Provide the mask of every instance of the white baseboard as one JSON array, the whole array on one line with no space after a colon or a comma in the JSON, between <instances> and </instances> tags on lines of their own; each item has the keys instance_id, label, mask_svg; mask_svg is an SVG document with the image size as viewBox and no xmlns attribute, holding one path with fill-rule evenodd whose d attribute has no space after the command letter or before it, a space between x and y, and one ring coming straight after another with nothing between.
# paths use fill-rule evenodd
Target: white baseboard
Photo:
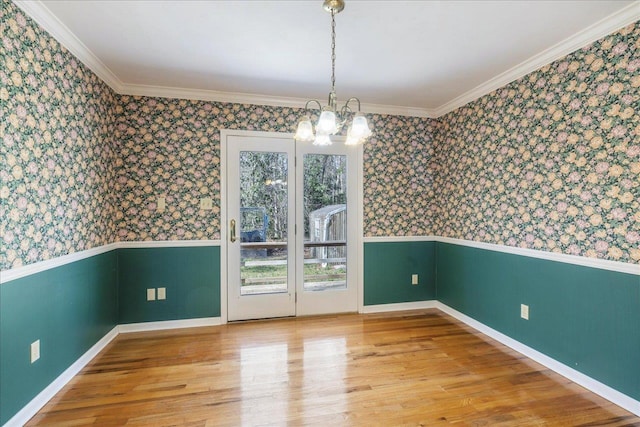
<instances>
[{"instance_id":1,"label":"white baseboard","mask_svg":"<svg viewBox=\"0 0 640 427\"><path fill-rule=\"evenodd\" d=\"M640 417L640 402L574 369L526 345L521 343L474 319L438 301L434 304L436 308L464 323L476 330L488 336L552 370L598 395L627 410Z\"/></svg>"},{"instance_id":2,"label":"white baseboard","mask_svg":"<svg viewBox=\"0 0 640 427\"><path fill-rule=\"evenodd\" d=\"M101 351L118 335L118 326L116 326L94 345L76 361L35 397L6 423L4 427L17 427L22 426L28 422L47 403L76 375Z\"/></svg>"},{"instance_id":3,"label":"white baseboard","mask_svg":"<svg viewBox=\"0 0 640 427\"><path fill-rule=\"evenodd\" d=\"M410 310L436 308L436 302L438 301L432 300L427 301L421 301L413 302L397 303L387 304L371 305L363 306L361 313L365 314Z\"/></svg>"},{"instance_id":4,"label":"white baseboard","mask_svg":"<svg viewBox=\"0 0 640 427\"><path fill-rule=\"evenodd\" d=\"M27 423L48 402L101 351L114 339L121 333L162 330L206 326L213 326L222 324L220 317L213 317L209 318L203 318L167 321L149 322L117 325L43 390L26 405L7 422L3 427L20 427Z\"/></svg>"},{"instance_id":5,"label":"white baseboard","mask_svg":"<svg viewBox=\"0 0 640 427\"><path fill-rule=\"evenodd\" d=\"M425 301L364 306L361 313L376 313L422 309L436 308L488 336L606 399L640 417L640 402L634 399L523 344L479 322L436 300ZM6 423L5 427L21 427L27 422L101 351L120 333L124 333L219 325L223 323L220 317L205 318L125 324L116 326L24 407Z\"/></svg>"},{"instance_id":6,"label":"white baseboard","mask_svg":"<svg viewBox=\"0 0 640 427\"><path fill-rule=\"evenodd\" d=\"M125 333L162 330L186 328L222 325L221 317L211 317L209 318L201 318L178 320L147 322L124 324L120 324L118 327L118 333Z\"/></svg>"}]
</instances>

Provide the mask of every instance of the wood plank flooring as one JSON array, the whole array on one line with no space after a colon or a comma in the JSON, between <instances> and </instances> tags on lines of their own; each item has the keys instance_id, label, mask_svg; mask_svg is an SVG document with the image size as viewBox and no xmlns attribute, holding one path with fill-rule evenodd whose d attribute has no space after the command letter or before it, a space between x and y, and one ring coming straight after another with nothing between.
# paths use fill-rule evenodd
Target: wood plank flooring
<instances>
[{"instance_id":1,"label":"wood plank flooring","mask_svg":"<svg viewBox=\"0 0 640 427\"><path fill-rule=\"evenodd\" d=\"M450 426L640 426L639 418L471 329L436 309L407 312L369 315L344 315L283 319L168 331L124 334L119 336L36 415L27 425L60 426L96 425L107 426Z\"/></svg>"}]
</instances>

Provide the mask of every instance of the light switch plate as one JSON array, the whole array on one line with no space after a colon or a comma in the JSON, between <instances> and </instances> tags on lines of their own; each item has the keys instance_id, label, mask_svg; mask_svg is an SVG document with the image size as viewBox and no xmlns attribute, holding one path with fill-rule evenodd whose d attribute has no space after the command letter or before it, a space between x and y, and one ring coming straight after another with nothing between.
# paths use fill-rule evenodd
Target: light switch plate
<instances>
[{"instance_id":1,"label":"light switch plate","mask_svg":"<svg viewBox=\"0 0 640 427\"><path fill-rule=\"evenodd\" d=\"M521 318L526 319L524 320L529 320L529 306L524 304L521 304Z\"/></svg>"},{"instance_id":2,"label":"light switch plate","mask_svg":"<svg viewBox=\"0 0 640 427\"><path fill-rule=\"evenodd\" d=\"M418 285L419 281L418 283L418 274L412 274L412 285Z\"/></svg>"},{"instance_id":3,"label":"light switch plate","mask_svg":"<svg viewBox=\"0 0 640 427\"><path fill-rule=\"evenodd\" d=\"M157 210L160 212L164 211L166 207L166 198L164 197L159 197L157 200Z\"/></svg>"},{"instance_id":4,"label":"light switch plate","mask_svg":"<svg viewBox=\"0 0 640 427\"><path fill-rule=\"evenodd\" d=\"M162 288L157 288L157 299L160 300L165 300L166 298L166 288L164 287L160 287Z\"/></svg>"},{"instance_id":5,"label":"light switch plate","mask_svg":"<svg viewBox=\"0 0 640 427\"><path fill-rule=\"evenodd\" d=\"M154 301L156 298L156 292L155 288L148 288L147 291L147 301Z\"/></svg>"}]
</instances>

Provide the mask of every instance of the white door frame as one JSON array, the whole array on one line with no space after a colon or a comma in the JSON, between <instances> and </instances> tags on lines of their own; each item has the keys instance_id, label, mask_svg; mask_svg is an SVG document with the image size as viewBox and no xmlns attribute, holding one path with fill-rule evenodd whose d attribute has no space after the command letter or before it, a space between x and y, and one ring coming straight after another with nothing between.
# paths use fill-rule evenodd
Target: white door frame
<instances>
[{"instance_id":1,"label":"white door frame","mask_svg":"<svg viewBox=\"0 0 640 427\"><path fill-rule=\"evenodd\" d=\"M229 232L227 212L227 148L229 136L262 137L273 137L293 139L293 134L289 133L222 129L220 133L220 248L220 319L223 324L228 322L228 300L227 289L228 285L227 264L227 255L229 240ZM362 313L364 304L363 281L364 264L363 255L363 154L362 144L356 152L357 179L356 183L357 187L356 225L357 231L355 241L350 243L356 250L356 269L355 280L357 288L358 313ZM343 143L344 138L334 138L339 143Z\"/></svg>"}]
</instances>

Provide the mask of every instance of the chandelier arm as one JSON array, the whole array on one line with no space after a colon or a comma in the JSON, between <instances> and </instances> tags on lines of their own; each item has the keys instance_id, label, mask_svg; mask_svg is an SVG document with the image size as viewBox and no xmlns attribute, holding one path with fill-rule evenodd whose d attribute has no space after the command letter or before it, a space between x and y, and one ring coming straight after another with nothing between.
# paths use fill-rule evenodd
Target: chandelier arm
<instances>
[{"instance_id":1,"label":"chandelier arm","mask_svg":"<svg viewBox=\"0 0 640 427\"><path fill-rule=\"evenodd\" d=\"M320 102L319 101L314 99L310 99L305 103L305 107L304 107L306 111L309 111L309 104L311 103L315 103L318 105L318 109L321 110L322 110L322 106Z\"/></svg>"},{"instance_id":2,"label":"chandelier arm","mask_svg":"<svg viewBox=\"0 0 640 427\"><path fill-rule=\"evenodd\" d=\"M361 107L360 100L356 97L350 97L346 102L340 111L340 116L346 121L346 114L354 111L349 107L349 103L352 101L356 101L358 106L357 112L361 112Z\"/></svg>"},{"instance_id":3,"label":"chandelier arm","mask_svg":"<svg viewBox=\"0 0 640 427\"><path fill-rule=\"evenodd\" d=\"M348 104L352 101L356 101L358 106L358 110L356 111L360 112L361 110L361 103L358 97L352 97L348 99L345 104L345 108L348 108Z\"/></svg>"}]
</instances>

